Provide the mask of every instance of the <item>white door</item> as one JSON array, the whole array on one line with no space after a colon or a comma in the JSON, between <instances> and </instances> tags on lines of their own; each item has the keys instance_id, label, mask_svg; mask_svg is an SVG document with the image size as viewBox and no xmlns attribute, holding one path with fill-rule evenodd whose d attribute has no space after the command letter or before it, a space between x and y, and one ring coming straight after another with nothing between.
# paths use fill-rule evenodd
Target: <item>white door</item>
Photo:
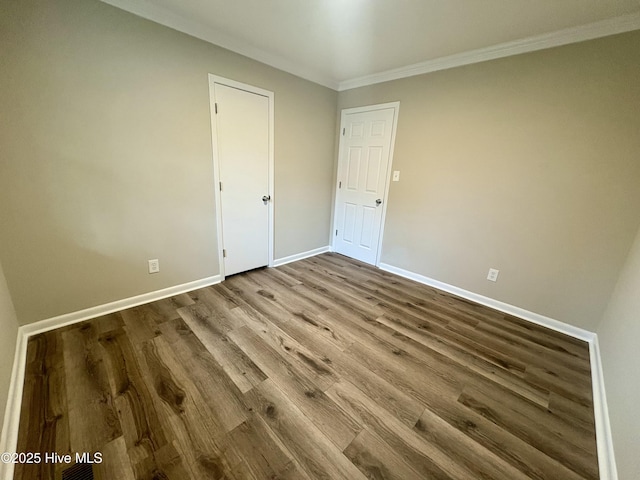
<instances>
[{"instance_id":1,"label":"white door","mask_svg":"<svg viewBox=\"0 0 640 480\"><path fill-rule=\"evenodd\" d=\"M345 110L342 113L336 197L334 251L373 265L377 264L381 242L381 236L388 184L396 121L399 103Z\"/></svg>"},{"instance_id":2,"label":"white door","mask_svg":"<svg viewBox=\"0 0 640 480\"><path fill-rule=\"evenodd\" d=\"M213 81L214 105L214 147L216 151L219 176L219 193L223 256L223 274L226 276L268 265L270 260L270 109L270 100L269 96Z\"/></svg>"}]
</instances>

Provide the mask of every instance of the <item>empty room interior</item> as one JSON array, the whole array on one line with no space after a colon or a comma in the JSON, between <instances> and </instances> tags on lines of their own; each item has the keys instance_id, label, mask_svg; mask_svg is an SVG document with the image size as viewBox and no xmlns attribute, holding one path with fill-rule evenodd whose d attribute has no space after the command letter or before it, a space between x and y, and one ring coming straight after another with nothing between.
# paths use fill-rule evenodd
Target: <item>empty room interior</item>
<instances>
[{"instance_id":1,"label":"empty room interior","mask_svg":"<svg viewBox=\"0 0 640 480\"><path fill-rule=\"evenodd\" d=\"M0 408L4 414L0 446L2 479L545 479L640 479L640 375L640 90L640 4L637 0L534 2L315 0L309 1L3 0L0 7Z\"/></svg>"}]
</instances>

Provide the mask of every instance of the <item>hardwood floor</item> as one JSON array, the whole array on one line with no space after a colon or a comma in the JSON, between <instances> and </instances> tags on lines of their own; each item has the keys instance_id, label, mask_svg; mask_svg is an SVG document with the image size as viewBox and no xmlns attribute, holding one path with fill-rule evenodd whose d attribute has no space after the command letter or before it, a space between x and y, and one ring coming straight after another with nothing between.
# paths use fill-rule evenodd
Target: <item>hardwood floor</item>
<instances>
[{"instance_id":1,"label":"hardwood floor","mask_svg":"<svg viewBox=\"0 0 640 480\"><path fill-rule=\"evenodd\" d=\"M337 255L326 254L273 269L262 269L231 277L221 284L35 336L29 342L18 451L68 454L102 452L103 462L93 465L96 479L493 479L597 479L598 474L588 346L580 341ZM68 464L44 463L16 466L16 480L59 479Z\"/></svg>"}]
</instances>

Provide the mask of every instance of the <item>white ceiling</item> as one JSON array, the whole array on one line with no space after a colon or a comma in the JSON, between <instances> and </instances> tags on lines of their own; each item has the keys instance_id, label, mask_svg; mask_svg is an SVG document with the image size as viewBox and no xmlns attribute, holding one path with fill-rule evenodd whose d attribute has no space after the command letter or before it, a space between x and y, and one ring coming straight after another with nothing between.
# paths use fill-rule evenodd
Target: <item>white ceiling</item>
<instances>
[{"instance_id":1,"label":"white ceiling","mask_svg":"<svg viewBox=\"0 0 640 480\"><path fill-rule=\"evenodd\" d=\"M487 59L569 43L640 28L640 0L102 0L108 3L302 77L339 90Z\"/></svg>"}]
</instances>

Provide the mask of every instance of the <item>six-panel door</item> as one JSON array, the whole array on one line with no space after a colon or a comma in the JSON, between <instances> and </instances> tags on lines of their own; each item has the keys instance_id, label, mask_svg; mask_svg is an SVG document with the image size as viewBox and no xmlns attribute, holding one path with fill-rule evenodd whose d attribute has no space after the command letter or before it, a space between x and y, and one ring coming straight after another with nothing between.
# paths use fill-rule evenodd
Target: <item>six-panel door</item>
<instances>
[{"instance_id":1,"label":"six-panel door","mask_svg":"<svg viewBox=\"0 0 640 480\"><path fill-rule=\"evenodd\" d=\"M343 123L343 135L341 135L338 171L338 187L336 199L336 227L334 247L337 252L371 264L376 264L378 245L381 231L383 206L390 158L394 112L393 108L381 109L344 115Z\"/></svg>"}]
</instances>

